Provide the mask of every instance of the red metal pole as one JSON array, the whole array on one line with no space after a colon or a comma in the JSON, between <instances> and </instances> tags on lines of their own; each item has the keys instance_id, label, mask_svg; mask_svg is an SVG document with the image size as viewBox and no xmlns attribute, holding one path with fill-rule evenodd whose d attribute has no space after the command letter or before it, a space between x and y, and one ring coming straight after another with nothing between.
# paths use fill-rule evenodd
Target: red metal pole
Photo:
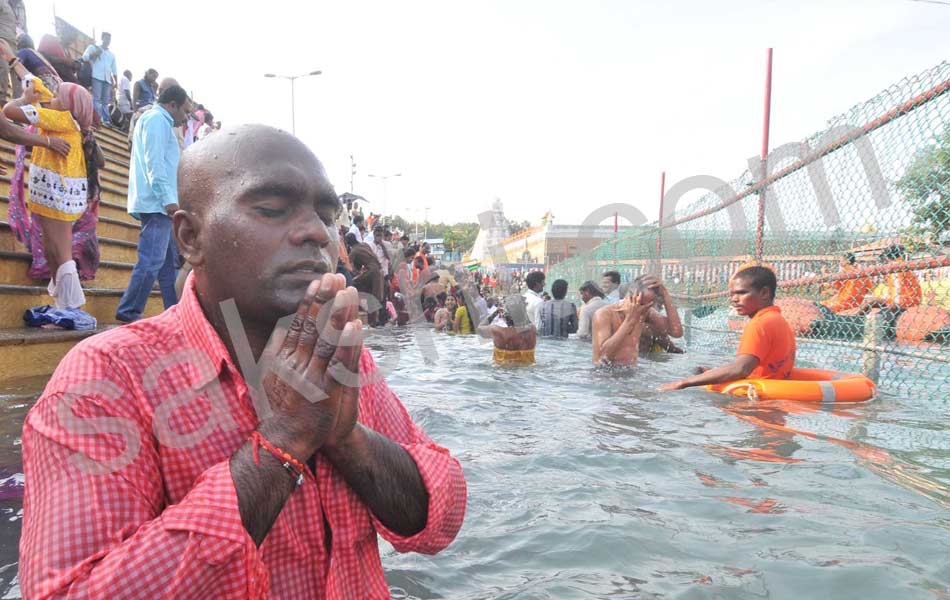
<instances>
[{"instance_id":1,"label":"red metal pole","mask_svg":"<svg viewBox=\"0 0 950 600\"><path fill-rule=\"evenodd\" d=\"M619 216L618 212L615 212L614 217L614 234L615 234L613 242L614 258L614 268L616 268L616 264L618 261L618 244L617 239L618 229L618 220Z\"/></svg>"},{"instance_id":2,"label":"red metal pole","mask_svg":"<svg viewBox=\"0 0 950 600\"><path fill-rule=\"evenodd\" d=\"M660 203L658 223L658 228L656 244L656 253L658 264L662 265L662 232L664 209L665 187L665 170L661 174L661 188Z\"/></svg>"},{"instance_id":3,"label":"red metal pole","mask_svg":"<svg viewBox=\"0 0 950 600\"><path fill-rule=\"evenodd\" d=\"M767 178L767 159L769 142L772 71L772 61L773 49L768 47L767 54L766 87L765 92L763 126L763 137L761 153L762 169L762 179ZM765 219L765 203L766 189L759 190L758 207L758 215L755 242L755 259L762 260L764 244L763 242Z\"/></svg>"}]
</instances>

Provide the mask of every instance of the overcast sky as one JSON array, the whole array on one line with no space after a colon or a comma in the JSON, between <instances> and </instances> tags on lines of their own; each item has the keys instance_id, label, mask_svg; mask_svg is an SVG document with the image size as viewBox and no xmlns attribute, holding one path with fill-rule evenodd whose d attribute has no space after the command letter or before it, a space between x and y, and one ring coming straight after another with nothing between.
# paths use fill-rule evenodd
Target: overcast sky
<instances>
[{"instance_id":1,"label":"overcast sky","mask_svg":"<svg viewBox=\"0 0 950 600\"><path fill-rule=\"evenodd\" d=\"M934 0L771 1L487 0L466 3L447 1L232 2L164 0L158 3L83 0L55 3L56 14L89 33L110 30L120 71L129 67L137 80L148 66L175 77L226 124L261 122L291 129L289 82L263 78L264 73L298 74L322 68L325 74L296 81L297 133L325 163L338 192L350 189L349 155L359 164L354 190L372 201L371 210L383 209L383 185L366 175L402 173L387 184L387 211L418 219L428 206L431 221L472 221L498 196L510 219L536 222L550 209L561 224L580 223L593 207L610 202L629 202L654 219L658 208L660 172L666 169L668 185L690 175L711 174L728 180L738 175L761 145L765 48L774 46L772 148L822 129L826 120L903 78L950 58L950 5ZM53 29L53 1L27 0L30 32L36 39Z\"/></svg>"}]
</instances>

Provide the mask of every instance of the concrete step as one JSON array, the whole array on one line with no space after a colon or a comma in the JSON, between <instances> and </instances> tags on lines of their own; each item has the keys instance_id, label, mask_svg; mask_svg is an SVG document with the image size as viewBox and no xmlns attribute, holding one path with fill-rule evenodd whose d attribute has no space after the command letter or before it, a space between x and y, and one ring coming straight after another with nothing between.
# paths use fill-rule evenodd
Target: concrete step
<instances>
[{"instance_id":1,"label":"concrete step","mask_svg":"<svg viewBox=\"0 0 950 600\"><path fill-rule=\"evenodd\" d=\"M137 259L137 243L109 238L110 237L98 236L101 260L116 262L135 263ZM15 238L14 234L7 221L0 220L0 251L15 252L25 252L26 250Z\"/></svg>"},{"instance_id":2,"label":"concrete step","mask_svg":"<svg viewBox=\"0 0 950 600\"><path fill-rule=\"evenodd\" d=\"M24 327L23 314L28 308L54 303L48 294L45 286L25 286L0 284L0 330ZM115 323L115 312L124 291L98 288L84 288L87 303L81 308L97 319L100 325ZM147 302L145 316L152 316L160 313L163 309L160 293L154 290Z\"/></svg>"},{"instance_id":3,"label":"concrete step","mask_svg":"<svg viewBox=\"0 0 950 600\"><path fill-rule=\"evenodd\" d=\"M99 214L100 218L104 217L127 224L138 229L140 228L140 223L126 211L127 199L123 197L120 202L111 199L106 199L105 196L101 196L99 207Z\"/></svg>"},{"instance_id":4,"label":"concrete step","mask_svg":"<svg viewBox=\"0 0 950 600\"><path fill-rule=\"evenodd\" d=\"M97 140L106 141L119 144L127 143L128 133L123 131L106 127L101 127L96 133Z\"/></svg>"},{"instance_id":5,"label":"concrete step","mask_svg":"<svg viewBox=\"0 0 950 600\"><path fill-rule=\"evenodd\" d=\"M0 381L51 374L62 359L71 348L80 341L115 326L109 325L90 331L81 331L51 330L24 327L0 330Z\"/></svg>"},{"instance_id":6,"label":"concrete step","mask_svg":"<svg viewBox=\"0 0 950 600\"><path fill-rule=\"evenodd\" d=\"M100 203L99 221L97 225L97 234L102 237L137 243L141 225L123 210L112 205L104 206ZM9 201L7 197L0 195L0 220L8 222L9 208ZM106 214L120 214L121 220L108 216Z\"/></svg>"},{"instance_id":7,"label":"concrete step","mask_svg":"<svg viewBox=\"0 0 950 600\"><path fill-rule=\"evenodd\" d=\"M47 282L40 282L30 279L28 275L28 270L32 260L31 256L25 252L14 252L0 251L0 282L13 285L35 285ZM84 283L84 286L122 290L127 287L134 264L128 263L105 261L101 261L95 279Z\"/></svg>"},{"instance_id":8,"label":"concrete step","mask_svg":"<svg viewBox=\"0 0 950 600\"><path fill-rule=\"evenodd\" d=\"M130 153L130 149L127 140L117 141L113 139L105 139L102 137L96 137L100 147L106 155L107 160L114 160L121 164L128 166L128 161Z\"/></svg>"}]
</instances>

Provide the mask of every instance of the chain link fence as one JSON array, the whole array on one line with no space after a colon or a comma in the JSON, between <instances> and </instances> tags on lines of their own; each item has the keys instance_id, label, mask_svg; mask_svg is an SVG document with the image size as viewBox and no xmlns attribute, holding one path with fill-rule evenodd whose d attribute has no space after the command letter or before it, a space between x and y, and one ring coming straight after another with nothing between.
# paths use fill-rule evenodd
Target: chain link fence
<instances>
[{"instance_id":1,"label":"chain link fence","mask_svg":"<svg viewBox=\"0 0 950 600\"><path fill-rule=\"evenodd\" d=\"M950 179L950 63L945 62L925 72L907 78L829 121L825 129L800 142L776 147L764 161L753 160L739 177L727 183L710 177L690 178L666 191L661 220L616 236L588 253L578 255L550 267L547 279L566 278L574 291L587 279L599 282L604 271L617 270L625 282L644 273L658 273L685 308L688 343L721 347L739 334L745 322L731 315L728 305L728 279L743 265L756 260L773 267L779 279L778 304L799 337L799 363L866 373L877 379L883 390L902 394L935 393L950 382ZM708 193L681 208L676 198L700 187Z\"/></svg>"}]
</instances>

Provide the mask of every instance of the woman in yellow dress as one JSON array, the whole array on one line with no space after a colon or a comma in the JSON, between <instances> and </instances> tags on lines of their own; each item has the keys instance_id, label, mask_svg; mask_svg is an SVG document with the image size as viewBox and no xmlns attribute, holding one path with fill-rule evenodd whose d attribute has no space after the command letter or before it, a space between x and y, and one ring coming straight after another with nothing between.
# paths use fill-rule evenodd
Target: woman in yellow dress
<instances>
[{"instance_id":1,"label":"woman in yellow dress","mask_svg":"<svg viewBox=\"0 0 950 600\"><path fill-rule=\"evenodd\" d=\"M458 300L458 307L455 312L455 316L453 322L453 331L457 334L465 335L475 333L473 322L469 314L468 307L461 296Z\"/></svg>"},{"instance_id":2,"label":"woman in yellow dress","mask_svg":"<svg viewBox=\"0 0 950 600\"><path fill-rule=\"evenodd\" d=\"M69 83L62 83L54 97L41 81L28 73L21 65L14 63L13 68L23 80L23 96L8 103L3 110L5 116L14 122L37 126L39 135L60 138L70 144L70 151L64 157L45 147L34 146L31 157L28 208L39 218L43 236L43 251L52 277L48 289L58 308L76 308L86 303L75 263L72 257L72 224L86 212L88 204L88 188L86 159L83 150L83 138L92 134L94 112L91 95L83 87Z\"/></svg>"}]
</instances>

